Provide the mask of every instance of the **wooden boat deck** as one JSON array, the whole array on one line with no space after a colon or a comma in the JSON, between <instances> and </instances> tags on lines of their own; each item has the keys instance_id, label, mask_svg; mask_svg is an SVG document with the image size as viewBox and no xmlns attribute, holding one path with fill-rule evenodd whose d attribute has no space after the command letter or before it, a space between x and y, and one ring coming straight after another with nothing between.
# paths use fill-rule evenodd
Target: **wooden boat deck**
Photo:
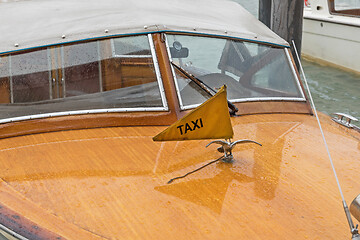
<instances>
[{"instance_id":1,"label":"wooden boat deck","mask_svg":"<svg viewBox=\"0 0 360 240\"><path fill-rule=\"evenodd\" d=\"M53 132L2 139L0 149L0 218L9 220L15 227L20 221L23 235L36 234L41 238L90 239L131 239L185 239L230 239L262 238L275 239L314 239L318 238L341 239L348 237L348 228L338 191L315 118L308 115L292 114L263 114L232 118L235 135L234 139L252 139L262 143L262 147L250 144L237 146L234 150L235 162L214 164L172 184L165 184L169 179L184 174L221 156L214 146L204 147L209 141L168 142L164 143L153 142L151 138L165 127L119 127ZM351 178L360 155L359 134L355 132L344 133L340 127L323 116L324 128L346 199L349 203L358 193L360 185Z\"/></svg>"}]
</instances>

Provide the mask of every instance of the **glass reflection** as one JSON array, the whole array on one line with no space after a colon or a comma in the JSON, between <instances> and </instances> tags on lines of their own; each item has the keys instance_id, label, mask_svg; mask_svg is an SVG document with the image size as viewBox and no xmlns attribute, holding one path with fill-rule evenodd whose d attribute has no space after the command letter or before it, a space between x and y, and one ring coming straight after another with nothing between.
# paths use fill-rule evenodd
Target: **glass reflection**
<instances>
[{"instance_id":1,"label":"glass reflection","mask_svg":"<svg viewBox=\"0 0 360 240\"><path fill-rule=\"evenodd\" d=\"M261 139L262 147L255 147L252 145L243 145L235 148L233 152L235 159L233 163L228 163L220 162L203 169L187 177L172 183L155 187L155 190L201 206L206 207L218 214L221 214L224 204L233 204L226 201L226 196L233 186L239 188L235 192L243 192L242 186L246 191L246 195L251 198L253 196L257 199L261 199L267 201L275 198L281 175L281 166L283 162L286 146L288 142L287 135L295 130L302 123L294 122L269 122L265 124L256 124L254 139ZM175 168L171 168L167 167L171 173L177 172L179 176L211 161L211 158L208 161L196 164L189 168L188 163ZM262 139L263 133L270 129L278 129L274 137ZM249 192L246 186L253 188L253 192ZM172 153L175 159L179 158L176 154ZM199 159L202 157L198 156L192 159ZM183 166L181 173L177 171ZM251 186L246 184L251 182ZM165 174L169 172L164 171Z\"/></svg>"},{"instance_id":2,"label":"glass reflection","mask_svg":"<svg viewBox=\"0 0 360 240\"><path fill-rule=\"evenodd\" d=\"M0 66L0 119L14 117L48 113L87 110L116 108L121 109L163 107L158 80L153 62L153 58L148 35L135 36L95 41L62 46L57 46L44 49L15 54L1 57Z\"/></svg>"},{"instance_id":3,"label":"glass reflection","mask_svg":"<svg viewBox=\"0 0 360 240\"><path fill-rule=\"evenodd\" d=\"M296 77L293 72L285 49L236 40L180 35L168 35L167 39L171 56L175 63L201 80L214 89L219 89L222 85L226 84L228 88L228 98L235 102L256 99L277 99L289 98L299 100L303 99ZM183 105L188 106L199 104L205 101L206 99L199 87L176 70L176 76L177 86Z\"/></svg>"},{"instance_id":4,"label":"glass reflection","mask_svg":"<svg viewBox=\"0 0 360 240\"><path fill-rule=\"evenodd\" d=\"M50 73L49 71L50 67L49 65L48 50L45 49L24 54L10 55L10 69L12 81L12 85L13 103L19 103L34 102L46 100L50 99L49 84Z\"/></svg>"},{"instance_id":5,"label":"glass reflection","mask_svg":"<svg viewBox=\"0 0 360 240\"><path fill-rule=\"evenodd\" d=\"M99 82L100 74L99 69L100 63L98 53L98 49L97 42L91 42L85 43L61 47L62 52L63 70L63 76L62 80L65 86L65 96L69 97L82 95L91 93L100 92L100 86Z\"/></svg>"}]
</instances>

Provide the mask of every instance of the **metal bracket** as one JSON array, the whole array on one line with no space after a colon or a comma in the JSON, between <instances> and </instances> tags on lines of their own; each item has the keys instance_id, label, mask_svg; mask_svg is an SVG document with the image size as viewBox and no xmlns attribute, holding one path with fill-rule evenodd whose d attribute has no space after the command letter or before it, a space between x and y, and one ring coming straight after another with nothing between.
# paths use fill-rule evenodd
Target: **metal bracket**
<instances>
[{"instance_id":1,"label":"metal bracket","mask_svg":"<svg viewBox=\"0 0 360 240\"><path fill-rule=\"evenodd\" d=\"M206 145L206 147L214 143L222 145L217 149L217 150L222 153L224 153L224 155L222 159L222 161L227 162L229 162L228 163L233 161L232 149L236 146L235 145L242 143L254 143L259 145L261 146L263 145L257 142L252 140L243 139L245 140L238 140L234 142L230 142L232 141L229 139L224 141L222 140L217 140L213 141Z\"/></svg>"},{"instance_id":2,"label":"metal bracket","mask_svg":"<svg viewBox=\"0 0 360 240\"><path fill-rule=\"evenodd\" d=\"M359 122L357 121L360 121L356 118L350 115L343 113L333 113L336 115L332 120L338 123L343 126L347 127L348 128L354 129L360 132L360 128L357 126L351 123L351 121Z\"/></svg>"}]
</instances>

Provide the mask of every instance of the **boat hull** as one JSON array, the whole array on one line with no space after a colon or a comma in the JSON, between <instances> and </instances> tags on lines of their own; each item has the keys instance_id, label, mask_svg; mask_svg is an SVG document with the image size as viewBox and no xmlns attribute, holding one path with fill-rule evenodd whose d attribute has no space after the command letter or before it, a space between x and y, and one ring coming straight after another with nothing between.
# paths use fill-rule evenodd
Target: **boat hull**
<instances>
[{"instance_id":1,"label":"boat hull","mask_svg":"<svg viewBox=\"0 0 360 240\"><path fill-rule=\"evenodd\" d=\"M333 16L317 16L304 10L302 55L310 59L323 61L329 64L360 73L360 65L358 53L360 52L360 19L356 18L332 15Z\"/></svg>"}]
</instances>

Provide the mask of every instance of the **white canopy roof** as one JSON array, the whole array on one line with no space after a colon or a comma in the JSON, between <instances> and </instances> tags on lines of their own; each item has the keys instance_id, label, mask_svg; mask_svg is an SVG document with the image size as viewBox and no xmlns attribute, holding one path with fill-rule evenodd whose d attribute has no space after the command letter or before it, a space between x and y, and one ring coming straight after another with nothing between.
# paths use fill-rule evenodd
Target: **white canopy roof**
<instances>
[{"instance_id":1,"label":"white canopy roof","mask_svg":"<svg viewBox=\"0 0 360 240\"><path fill-rule=\"evenodd\" d=\"M237 3L226 0L118 0L36 0L23 1L0 2L0 53L66 42L78 41L78 40L123 34L141 33L161 31L172 31L200 33L235 37L278 45L288 46L287 42L275 34Z\"/></svg>"}]
</instances>

